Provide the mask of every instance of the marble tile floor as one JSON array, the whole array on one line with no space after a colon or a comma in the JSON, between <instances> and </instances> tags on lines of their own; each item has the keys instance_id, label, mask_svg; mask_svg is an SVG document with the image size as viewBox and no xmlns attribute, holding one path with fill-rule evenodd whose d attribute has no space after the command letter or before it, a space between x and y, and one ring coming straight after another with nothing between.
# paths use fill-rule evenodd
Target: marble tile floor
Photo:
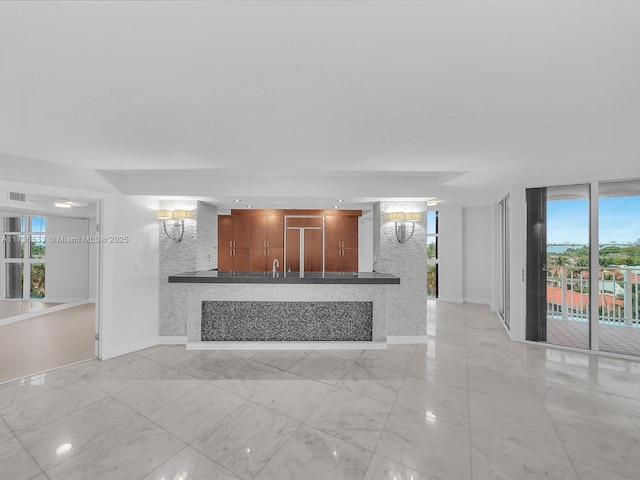
<instances>
[{"instance_id":1,"label":"marble tile floor","mask_svg":"<svg viewBox=\"0 0 640 480\"><path fill-rule=\"evenodd\" d=\"M103 362L94 360L0 385L0 477L14 480L103 479L131 480L244 479L412 480L519 479L607 480L638 479L640 460L640 362L510 342L499 320L486 306L431 303L429 309L427 345L392 345L386 350L348 352L310 351L193 352L178 346L158 346Z\"/></svg>"}]
</instances>

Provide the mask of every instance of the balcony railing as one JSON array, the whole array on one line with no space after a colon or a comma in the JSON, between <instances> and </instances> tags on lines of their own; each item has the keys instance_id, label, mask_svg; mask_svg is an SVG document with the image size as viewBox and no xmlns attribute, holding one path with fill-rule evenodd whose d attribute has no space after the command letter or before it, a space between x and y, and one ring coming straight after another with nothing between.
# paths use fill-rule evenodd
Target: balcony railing
<instances>
[{"instance_id":1,"label":"balcony railing","mask_svg":"<svg viewBox=\"0 0 640 480\"><path fill-rule=\"evenodd\" d=\"M598 271L598 290L597 294L599 309L599 324L624 325L640 327L639 303L639 285L640 269L636 267L600 267ZM588 322L589 314L589 297L590 281L587 267L573 267L559 266L549 268L547 279L547 315L553 318Z\"/></svg>"}]
</instances>

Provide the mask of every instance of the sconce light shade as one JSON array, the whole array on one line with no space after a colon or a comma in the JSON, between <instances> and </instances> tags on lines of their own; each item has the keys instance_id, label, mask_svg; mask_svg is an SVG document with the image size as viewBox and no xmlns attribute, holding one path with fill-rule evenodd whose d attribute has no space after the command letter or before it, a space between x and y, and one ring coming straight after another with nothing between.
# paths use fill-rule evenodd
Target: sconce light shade
<instances>
[{"instance_id":1,"label":"sconce light shade","mask_svg":"<svg viewBox=\"0 0 640 480\"><path fill-rule=\"evenodd\" d=\"M159 220L169 220L173 218L172 213L170 210L156 210L156 218Z\"/></svg>"},{"instance_id":2,"label":"sconce light shade","mask_svg":"<svg viewBox=\"0 0 640 480\"><path fill-rule=\"evenodd\" d=\"M422 213L418 212L407 213L403 212L391 212L387 214L387 222L395 222L395 231L398 242L403 243L410 239L413 235L415 231L415 226L416 222L420 222L422 219ZM408 223L411 223L411 231L408 233Z\"/></svg>"},{"instance_id":3,"label":"sconce light shade","mask_svg":"<svg viewBox=\"0 0 640 480\"><path fill-rule=\"evenodd\" d=\"M193 212L186 210L174 210L173 213L172 218L175 220L182 220L186 219L191 218L191 213Z\"/></svg>"},{"instance_id":4,"label":"sconce light shade","mask_svg":"<svg viewBox=\"0 0 640 480\"><path fill-rule=\"evenodd\" d=\"M168 237L177 242L181 241L184 235L184 220L192 217L192 211L186 210L177 210L173 211L167 210L156 210L156 218L162 222L164 232ZM173 224L169 224L169 230L167 227L167 220L174 220Z\"/></svg>"},{"instance_id":5,"label":"sconce light shade","mask_svg":"<svg viewBox=\"0 0 640 480\"><path fill-rule=\"evenodd\" d=\"M406 220L406 214L403 212L391 212L387 214L387 221L392 222L402 222Z\"/></svg>"}]
</instances>

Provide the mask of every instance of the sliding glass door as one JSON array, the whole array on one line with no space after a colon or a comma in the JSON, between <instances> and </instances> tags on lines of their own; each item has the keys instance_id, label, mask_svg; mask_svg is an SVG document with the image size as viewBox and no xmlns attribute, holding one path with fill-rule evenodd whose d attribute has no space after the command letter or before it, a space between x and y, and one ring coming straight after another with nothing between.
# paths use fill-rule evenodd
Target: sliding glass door
<instances>
[{"instance_id":1,"label":"sliding glass door","mask_svg":"<svg viewBox=\"0 0 640 480\"><path fill-rule=\"evenodd\" d=\"M640 356L640 292L638 275L640 275L640 225L635 220L640 210L640 181L626 181L528 189L526 193L527 209L527 263L526 304L527 308L526 339L565 346Z\"/></svg>"},{"instance_id":2,"label":"sliding glass door","mask_svg":"<svg viewBox=\"0 0 640 480\"><path fill-rule=\"evenodd\" d=\"M634 181L599 183L599 194L598 207L599 215L598 228L600 248L599 252L598 293L599 311L598 334L598 346L600 351L640 356L640 311L639 302L640 248L640 225L637 220L640 209L640 181Z\"/></svg>"}]
</instances>

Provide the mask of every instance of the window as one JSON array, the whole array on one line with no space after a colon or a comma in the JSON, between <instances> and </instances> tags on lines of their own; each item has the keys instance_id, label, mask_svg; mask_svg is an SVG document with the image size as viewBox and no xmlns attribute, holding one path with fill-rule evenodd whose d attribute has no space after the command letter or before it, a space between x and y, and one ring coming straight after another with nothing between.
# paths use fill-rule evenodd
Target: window
<instances>
[{"instance_id":1,"label":"window","mask_svg":"<svg viewBox=\"0 0 640 480\"><path fill-rule=\"evenodd\" d=\"M2 259L4 275L3 274L4 286L3 291L5 299L39 299L45 297L45 265L46 243L46 218L41 217L17 216L5 217L2 223L3 258Z\"/></svg>"},{"instance_id":2,"label":"window","mask_svg":"<svg viewBox=\"0 0 640 480\"><path fill-rule=\"evenodd\" d=\"M427 255L428 259L427 270L427 296L431 298L438 298L438 211L432 210L427 212Z\"/></svg>"}]
</instances>

